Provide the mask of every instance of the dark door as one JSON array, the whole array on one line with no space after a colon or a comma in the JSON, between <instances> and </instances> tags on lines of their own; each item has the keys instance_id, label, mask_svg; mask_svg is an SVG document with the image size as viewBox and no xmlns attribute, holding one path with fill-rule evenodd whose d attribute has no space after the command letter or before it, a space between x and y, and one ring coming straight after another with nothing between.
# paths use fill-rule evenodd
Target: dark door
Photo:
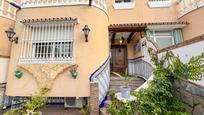
<instances>
[{"instance_id":1,"label":"dark door","mask_svg":"<svg viewBox=\"0 0 204 115\"><path fill-rule=\"evenodd\" d=\"M127 67L127 49L125 45L119 45L115 46L112 46L111 50L112 56L112 68L111 68L113 72L117 72L121 74L124 74L125 70Z\"/></svg>"}]
</instances>

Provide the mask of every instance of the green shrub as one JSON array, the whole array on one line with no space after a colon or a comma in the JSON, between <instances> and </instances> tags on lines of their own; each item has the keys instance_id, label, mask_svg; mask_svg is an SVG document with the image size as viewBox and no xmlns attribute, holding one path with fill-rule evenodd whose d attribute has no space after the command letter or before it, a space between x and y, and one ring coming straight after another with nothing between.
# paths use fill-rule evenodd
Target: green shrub
<instances>
[{"instance_id":1,"label":"green shrub","mask_svg":"<svg viewBox=\"0 0 204 115\"><path fill-rule=\"evenodd\" d=\"M81 113L84 115L90 115L91 109L90 111L90 106L85 106L81 109Z\"/></svg>"},{"instance_id":2,"label":"green shrub","mask_svg":"<svg viewBox=\"0 0 204 115\"><path fill-rule=\"evenodd\" d=\"M4 115L24 115L23 110L19 109L12 109L3 114Z\"/></svg>"},{"instance_id":3,"label":"green shrub","mask_svg":"<svg viewBox=\"0 0 204 115\"><path fill-rule=\"evenodd\" d=\"M111 108L108 108L107 112L111 114L112 115L135 115L136 111L136 102L121 101L120 103L121 104L117 106L116 101L112 101L112 103L110 107Z\"/></svg>"},{"instance_id":4,"label":"green shrub","mask_svg":"<svg viewBox=\"0 0 204 115\"><path fill-rule=\"evenodd\" d=\"M4 115L28 115L28 113L33 113L30 115L39 115L38 111L37 113L36 110L37 109L45 105L47 101L45 97L44 97L49 90L50 89L43 88L45 89L43 89L38 93L35 95L31 96L31 99L27 99L25 102L24 107L23 109L12 109L3 114Z\"/></svg>"},{"instance_id":5,"label":"green shrub","mask_svg":"<svg viewBox=\"0 0 204 115\"><path fill-rule=\"evenodd\" d=\"M203 62L204 58L204 54L203 52L200 56L192 57L189 62L185 64L181 62L179 58L174 56L172 52L167 52L164 56L159 59L157 54L156 53L156 52L151 49L148 49L151 59L155 66L153 74L153 80L148 83L149 87L145 89L141 89L137 94L136 92L137 101L138 105L137 108L139 112L145 115L153 115L151 114L160 115L185 115L187 114L184 109L183 104L180 100L173 96L172 82L176 80L184 79L199 80L204 73L204 67Z\"/></svg>"}]
</instances>

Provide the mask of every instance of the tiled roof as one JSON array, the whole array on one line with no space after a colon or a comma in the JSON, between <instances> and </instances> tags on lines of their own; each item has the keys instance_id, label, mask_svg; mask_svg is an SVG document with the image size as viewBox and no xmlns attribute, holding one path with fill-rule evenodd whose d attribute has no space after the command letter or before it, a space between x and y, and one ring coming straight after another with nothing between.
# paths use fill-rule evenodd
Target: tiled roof
<instances>
[{"instance_id":1,"label":"tiled roof","mask_svg":"<svg viewBox=\"0 0 204 115\"><path fill-rule=\"evenodd\" d=\"M109 27L109 31L114 31L119 32L130 31L128 32L133 31L143 31L147 26L151 26L166 25L185 25L189 24L189 23L185 21L181 21L179 22L161 22L145 23L135 23L119 24L110 24Z\"/></svg>"},{"instance_id":2,"label":"tiled roof","mask_svg":"<svg viewBox=\"0 0 204 115\"><path fill-rule=\"evenodd\" d=\"M60 21L74 21L78 22L78 19L77 18L67 17L63 17L59 18L44 18L30 19L25 19L19 22L24 23L28 23L41 22L47 22Z\"/></svg>"},{"instance_id":3,"label":"tiled roof","mask_svg":"<svg viewBox=\"0 0 204 115\"><path fill-rule=\"evenodd\" d=\"M180 25L187 24L185 25L190 24L188 22L184 21L179 21L177 22L159 22L145 23L134 23L120 24L110 24L109 28L116 27L128 27L126 26L131 27L144 27L154 25Z\"/></svg>"}]
</instances>

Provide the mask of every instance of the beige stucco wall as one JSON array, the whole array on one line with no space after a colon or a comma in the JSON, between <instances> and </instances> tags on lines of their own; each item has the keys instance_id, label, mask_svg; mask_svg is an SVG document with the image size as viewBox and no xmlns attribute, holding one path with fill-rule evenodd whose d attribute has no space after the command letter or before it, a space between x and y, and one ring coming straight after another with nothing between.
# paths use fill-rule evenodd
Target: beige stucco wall
<instances>
[{"instance_id":1,"label":"beige stucco wall","mask_svg":"<svg viewBox=\"0 0 204 115\"><path fill-rule=\"evenodd\" d=\"M203 34L204 34L204 14L203 16L204 11L204 7L197 9L185 15L178 20L188 21L189 23L189 25L188 25L182 29L184 38L186 40L199 36Z\"/></svg>"},{"instance_id":2,"label":"beige stucco wall","mask_svg":"<svg viewBox=\"0 0 204 115\"><path fill-rule=\"evenodd\" d=\"M117 10L113 8L113 2L116 0L108 0L108 10L110 19L110 23L112 24L125 23L133 23L150 22L168 22L177 21L177 13L175 0L172 0L172 6L169 8L149 8L148 3L147 5L148 0L135 0L135 5L134 9Z\"/></svg>"},{"instance_id":3,"label":"beige stucco wall","mask_svg":"<svg viewBox=\"0 0 204 115\"><path fill-rule=\"evenodd\" d=\"M142 48L141 43L140 44L141 50L136 52L135 50L135 46L137 42L142 42L141 41L140 32L139 33L138 31L133 37L131 42L127 45L128 49L127 47L128 51L128 59L134 59L139 57L143 55L143 46Z\"/></svg>"},{"instance_id":4,"label":"beige stucco wall","mask_svg":"<svg viewBox=\"0 0 204 115\"><path fill-rule=\"evenodd\" d=\"M0 56L6 56L6 57L10 56L10 51L11 41L10 43L6 35L5 30L11 27L11 28L14 27L14 21L11 20L0 16Z\"/></svg>"},{"instance_id":5,"label":"beige stucco wall","mask_svg":"<svg viewBox=\"0 0 204 115\"><path fill-rule=\"evenodd\" d=\"M108 16L101 10L95 7L85 6L66 6L64 7L37 8L23 9L18 12L16 24L15 29L16 32L19 37L19 44L13 44L12 48L11 57L9 68L8 81L7 87L6 94L10 96L28 96L33 93L39 90L39 88L33 76L32 76L26 71L21 69L24 74L22 78L18 79L14 77L14 71L19 69L18 61L20 54L20 49L22 41L22 35L23 25L19 21L24 19L49 18L68 17L79 18L79 23L75 29L76 34L75 41L75 60L79 67L79 71L78 69L79 75L76 80L71 77L69 71L65 71L59 75L54 83L50 93L49 92L48 96L59 97L85 97L90 95L89 90L89 78L92 73L106 60L109 55L108 25ZM89 36L89 42L87 43L85 42L84 37L82 30L85 24L88 24L91 30Z\"/></svg>"},{"instance_id":6,"label":"beige stucco wall","mask_svg":"<svg viewBox=\"0 0 204 115\"><path fill-rule=\"evenodd\" d=\"M7 79L8 72L9 58L0 58L0 83L6 83Z\"/></svg>"}]
</instances>

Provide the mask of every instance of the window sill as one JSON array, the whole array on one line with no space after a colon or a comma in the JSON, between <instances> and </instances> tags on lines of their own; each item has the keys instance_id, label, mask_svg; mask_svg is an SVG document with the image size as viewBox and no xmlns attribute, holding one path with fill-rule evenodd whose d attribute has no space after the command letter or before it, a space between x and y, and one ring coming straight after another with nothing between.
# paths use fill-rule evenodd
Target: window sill
<instances>
[{"instance_id":1,"label":"window sill","mask_svg":"<svg viewBox=\"0 0 204 115\"><path fill-rule=\"evenodd\" d=\"M135 2L131 2L129 3L114 3L113 5L114 9L133 9L135 6Z\"/></svg>"},{"instance_id":2,"label":"window sill","mask_svg":"<svg viewBox=\"0 0 204 115\"><path fill-rule=\"evenodd\" d=\"M150 8L167 8L171 6L171 1L170 0L168 1L149 1L148 4Z\"/></svg>"}]
</instances>

